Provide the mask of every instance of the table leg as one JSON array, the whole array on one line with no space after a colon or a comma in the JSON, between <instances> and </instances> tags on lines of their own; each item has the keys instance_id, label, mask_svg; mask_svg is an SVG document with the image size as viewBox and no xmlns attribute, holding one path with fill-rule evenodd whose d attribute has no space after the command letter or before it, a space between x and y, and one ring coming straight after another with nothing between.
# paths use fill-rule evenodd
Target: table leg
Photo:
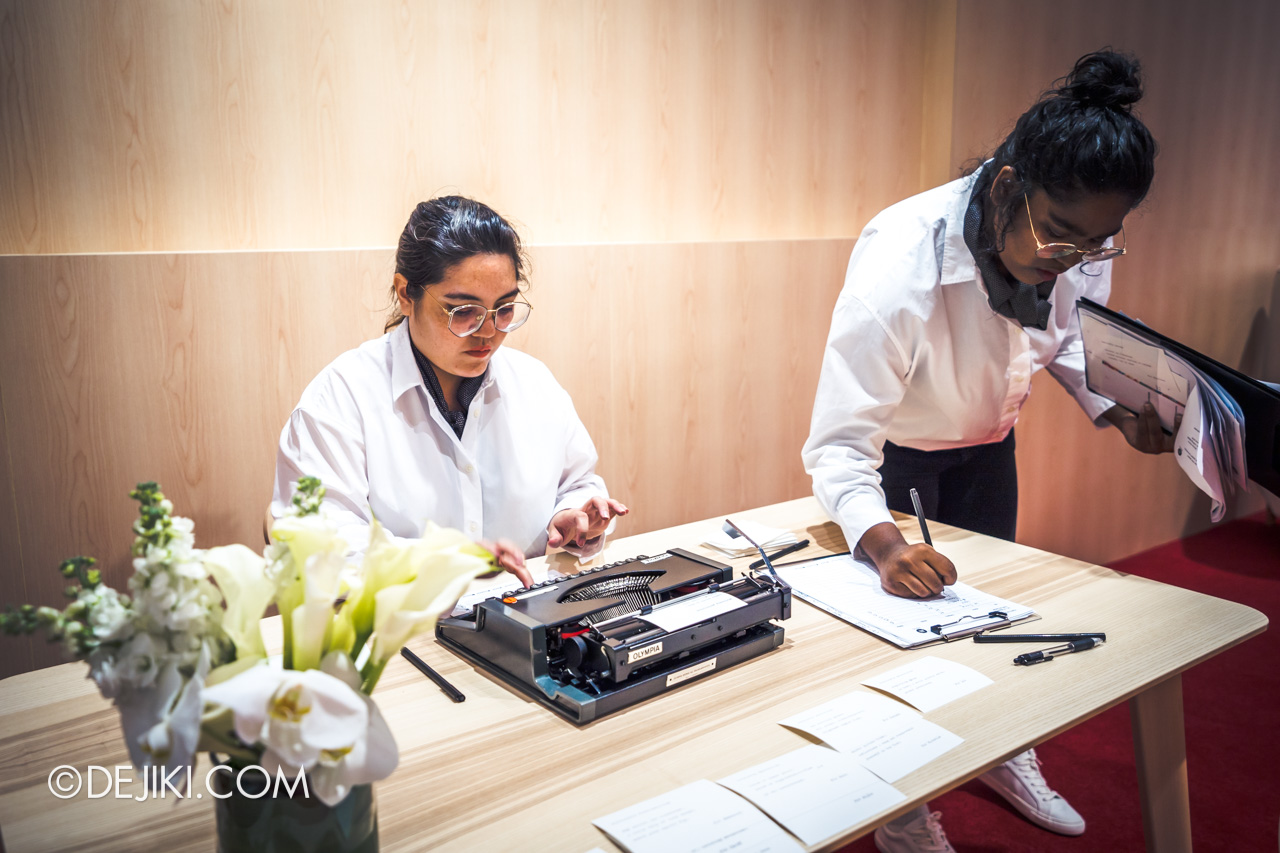
<instances>
[{"instance_id":1,"label":"table leg","mask_svg":"<svg viewBox=\"0 0 1280 853\"><path fill-rule=\"evenodd\" d=\"M1148 853L1189 853L1192 849L1189 807L1181 676L1175 675L1130 699L1131 719L1143 812L1144 832Z\"/></svg>"}]
</instances>

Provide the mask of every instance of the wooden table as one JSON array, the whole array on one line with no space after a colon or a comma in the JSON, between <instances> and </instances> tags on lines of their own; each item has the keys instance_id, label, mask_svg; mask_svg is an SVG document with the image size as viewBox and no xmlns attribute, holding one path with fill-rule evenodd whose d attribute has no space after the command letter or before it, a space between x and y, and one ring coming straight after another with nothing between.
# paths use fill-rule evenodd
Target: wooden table
<instances>
[{"instance_id":1,"label":"wooden table","mask_svg":"<svg viewBox=\"0 0 1280 853\"><path fill-rule=\"evenodd\" d=\"M454 704L398 656L387 669L374 695L400 746L399 770L377 785L382 850L538 850L577 853L596 847L615 849L590 820L698 779L713 780L798 748L808 742L776 721L856 689L862 678L926 653L958 661L987 674L996 683L929 713L927 718L962 736L965 743L895 783L908 799L896 810L813 849L834 849L879 824L1120 702L1130 701L1148 850L1191 850L1180 672L1264 630L1268 620L1252 608L941 525L931 525L935 544L955 562L964 580L987 591L1034 607L1043 618L1034 631L1103 630L1109 635L1106 646L1044 667L1014 668L1011 647L957 642L908 653L796 600L782 648L581 728L507 689L424 637L411 646L467 695L466 703ZM0 827L9 853L40 850L211 850L214 831L211 801L56 800L45 784L53 767L127 764L116 713L98 694L79 663L7 678L0 686ZM811 498L733 515L787 528L815 542L805 555L846 550L843 538ZM698 543L719 519L617 540L600 562ZM910 542L920 537L913 518L898 522Z\"/></svg>"}]
</instances>

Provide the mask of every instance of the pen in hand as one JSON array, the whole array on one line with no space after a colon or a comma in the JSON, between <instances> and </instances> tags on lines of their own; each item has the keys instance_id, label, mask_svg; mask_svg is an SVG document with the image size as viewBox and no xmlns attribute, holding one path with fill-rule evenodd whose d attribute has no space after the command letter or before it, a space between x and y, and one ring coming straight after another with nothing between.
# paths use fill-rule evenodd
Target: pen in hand
<instances>
[{"instance_id":1,"label":"pen in hand","mask_svg":"<svg viewBox=\"0 0 1280 853\"><path fill-rule=\"evenodd\" d=\"M932 547L931 537L928 530L919 495L915 488L910 488L910 494L925 544Z\"/></svg>"},{"instance_id":2,"label":"pen in hand","mask_svg":"<svg viewBox=\"0 0 1280 853\"><path fill-rule=\"evenodd\" d=\"M456 703L465 702L465 696L455 687L414 653L406 647L402 647L400 654L425 676L432 681L451 699Z\"/></svg>"}]
</instances>

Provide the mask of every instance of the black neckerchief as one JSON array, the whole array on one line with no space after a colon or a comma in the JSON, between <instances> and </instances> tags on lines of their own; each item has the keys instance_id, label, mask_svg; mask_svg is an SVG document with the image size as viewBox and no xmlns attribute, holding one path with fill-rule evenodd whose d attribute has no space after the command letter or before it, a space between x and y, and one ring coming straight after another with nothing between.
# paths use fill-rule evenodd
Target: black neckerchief
<instances>
[{"instance_id":1,"label":"black neckerchief","mask_svg":"<svg viewBox=\"0 0 1280 853\"><path fill-rule=\"evenodd\" d=\"M1045 330L1052 308L1049 298L1056 280L1038 285L1023 283L1002 273L997 264L994 248L986 245L982 235L983 215L983 193L989 185L989 169L983 169L976 179L965 214L963 234L966 245L972 254L986 286L989 302L994 311L1017 322L1022 326Z\"/></svg>"},{"instance_id":2,"label":"black neckerchief","mask_svg":"<svg viewBox=\"0 0 1280 853\"><path fill-rule=\"evenodd\" d=\"M458 388L458 399L461 411L449 411L441 384L429 359L418 350L410 338L410 342L414 357L423 380L431 396L445 420L460 439L464 430L470 405L483 383L484 375L462 379Z\"/></svg>"}]
</instances>

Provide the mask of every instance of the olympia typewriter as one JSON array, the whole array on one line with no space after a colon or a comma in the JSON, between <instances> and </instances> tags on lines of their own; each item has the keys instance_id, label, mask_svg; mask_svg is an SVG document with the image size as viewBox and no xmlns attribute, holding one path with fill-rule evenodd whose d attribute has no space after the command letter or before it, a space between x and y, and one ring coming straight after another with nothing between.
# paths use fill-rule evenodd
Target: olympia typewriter
<instances>
[{"instance_id":1,"label":"olympia typewriter","mask_svg":"<svg viewBox=\"0 0 1280 853\"><path fill-rule=\"evenodd\" d=\"M480 600L468 613L440 619L435 632L440 644L580 725L774 649L782 643L784 630L770 622L790 617L791 588L775 576L751 575L734 580L732 567L678 548L655 556L639 556Z\"/></svg>"}]
</instances>

